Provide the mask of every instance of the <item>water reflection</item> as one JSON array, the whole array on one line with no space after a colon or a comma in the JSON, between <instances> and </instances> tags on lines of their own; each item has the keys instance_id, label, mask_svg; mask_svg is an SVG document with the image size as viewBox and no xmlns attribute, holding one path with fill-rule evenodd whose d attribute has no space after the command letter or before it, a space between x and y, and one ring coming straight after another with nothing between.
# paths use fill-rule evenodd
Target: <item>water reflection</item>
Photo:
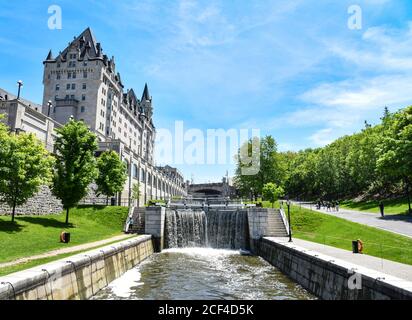
<instances>
[{"instance_id":1,"label":"water reflection","mask_svg":"<svg viewBox=\"0 0 412 320\"><path fill-rule=\"evenodd\" d=\"M156 254L112 283L106 288L97 294L93 299L125 299L174 300L178 299L187 300L195 300L222 299L226 300L239 299L259 299L263 300L274 299L278 300L291 299L313 299L314 297L301 287L289 279L276 269L259 257L249 256L241 256L237 251L200 248L165 249L161 254Z\"/></svg>"}]
</instances>

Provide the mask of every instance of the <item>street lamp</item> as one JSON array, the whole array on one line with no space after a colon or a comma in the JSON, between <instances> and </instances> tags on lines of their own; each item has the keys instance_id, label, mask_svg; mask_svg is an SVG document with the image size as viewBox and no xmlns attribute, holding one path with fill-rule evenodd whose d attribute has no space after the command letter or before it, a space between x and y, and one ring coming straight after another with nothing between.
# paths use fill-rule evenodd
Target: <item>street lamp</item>
<instances>
[{"instance_id":1,"label":"street lamp","mask_svg":"<svg viewBox=\"0 0 412 320\"><path fill-rule=\"evenodd\" d=\"M50 111L52 107L52 102L50 99L48 102L48 117L50 117Z\"/></svg>"},{"instance_id":2,"label":"street lamp","mask_svg":"<svg viewBox=\"0 0 412 320\"><path fill-rule=\"evenodd\" d=\"M17 99L21 98L20 97L21 87L23 86L23 82L24 81L20 80L17 82L18 86L18 94Z\"/></svg>"},{"instance_id":3,"label":"street lamp","mask_svg":"<svg viewBox=\"0 0 412 320\"><path fill-rule=\"evenodd\" d=\"M292 236L291 225L290 208L291 203L289 199L287 200L288 216L288 225L289 231L288 229L289 233L289 242L292 242Z\"/></svg>"}]
</instances>

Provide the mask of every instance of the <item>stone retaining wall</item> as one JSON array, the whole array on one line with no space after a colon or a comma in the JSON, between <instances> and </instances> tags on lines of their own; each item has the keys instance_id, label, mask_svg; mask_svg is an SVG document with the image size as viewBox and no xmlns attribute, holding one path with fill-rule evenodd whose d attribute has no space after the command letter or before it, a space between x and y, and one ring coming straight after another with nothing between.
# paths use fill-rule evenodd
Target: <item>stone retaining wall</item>
<instances>
[{"instance_id":1,"label":"stone retaining wall","mask_svg":"<svg viewBox=\"0 0 412 320\"><path fill-rule=\"evenodd\" d=\"M16 215L44 215L60 213L63 209L62 205L60 200L53 196L49 187L47 186L42 186L37 194L33 197L28 200L26 204L16 207ZM12 211L10 207L5 204L0 202L0 215L10 215Z\"/></svg>"},{"instance_id":2,"label":"stone retaining wall","mask_svg":"<svg viewBox=\"0 0 412 320\"><path fill-rule=\"evenodd\" d=\"M153 254L152 237L147 235L123 241L119 243L73 256L68 258L30 269L9 275L5 277L0 277L0 300L70 300L87 299L91 297L114 280Z\"/></svg>"},{"instance_id":3,"label":"stone retaining wall","mask_svg":"<svg viewBox=\"0 0 412 320\"><path fill-rule=\"evenodd\" d=\"M255 252L306 289L320 298L330 300L365 300L412 299L412 283L379 272L348 263L311 251L306 250L298 247L291 247L274 238L263 238L255 242Z\"/></svg>"},{"instance_id":4,"label":"stone retaining wall","mask_svg":"<svg viewBox=\"0 0 412 320\"><path fill-rule=\"evenodd\" d=\"M146 207L145 212L145 234L149 234L153 236L154 241L155 251L158 252L162 251L164 247L164 236L165 214L166 210L170 210L163 207Z\"/></svg>"},{"instance_id":5,"label":"stone retaining wall","mask_svg":"<svg viewBox=\"0 0 412 320\"><path fill-rule=\"evenodd\" d=\"M41 186L39 191L36 195L31 198L23 205L16 208L16 215L44 215L55 214L59 213L63 211L63 207L60 200L55 197L48 186ZM88 193L86 197L81 200L80 204L99 205L106 205L106 196L101 196L97 197L95 191L97 187L95 183L92 183L89 187ZM4 203L0 203L0 215L11 215L11 208ZM110 198L109 200L109 206L110 204Z\"/></svg>"}]
</instances>

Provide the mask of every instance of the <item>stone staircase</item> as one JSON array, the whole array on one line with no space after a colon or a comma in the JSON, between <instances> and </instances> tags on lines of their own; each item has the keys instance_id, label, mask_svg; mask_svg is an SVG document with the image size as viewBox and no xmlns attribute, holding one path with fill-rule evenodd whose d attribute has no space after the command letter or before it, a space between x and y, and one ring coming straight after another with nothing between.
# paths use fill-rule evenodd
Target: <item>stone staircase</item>
<instances>
[{"instance_id":1,"label":"stone staircase","mask_svg":"<svg viewBox=\"0 0 412 320\"><path fill-rule=\"evenodd\" d=\"M133 223L132 227L129 230L130 233L140 234L144 234L145 232L145 208L143 207L133 207L133 211L132 215Z\"/></svg>"},{"instance_id":2,"label":"stone staircase","mask_svg":"<svg viewBox=\"0 0 412 320\"><path fill-rule=\"evenodd\" d=\"M270 211L269 210L267 224L267 235L265 236L272 237L287 237L288 235L288 231L283 221L281 214L279 210L274 210L274 212Z\"/></svg>"}]
</instances>

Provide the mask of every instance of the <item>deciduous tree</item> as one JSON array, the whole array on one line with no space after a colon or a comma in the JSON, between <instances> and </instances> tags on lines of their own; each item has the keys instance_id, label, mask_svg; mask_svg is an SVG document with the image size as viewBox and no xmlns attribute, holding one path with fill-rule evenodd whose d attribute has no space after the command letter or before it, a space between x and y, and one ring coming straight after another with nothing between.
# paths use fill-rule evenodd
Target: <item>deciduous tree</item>
<instances>
[{"instance_id":1,"label":"deciduous tree","mask_svg":"<svg viewBox=\"0 0 412 320\"><path fill-rule=\"evenodd\" d=\"M66 222L68 225L69 219L69 210L76 205L83 198L87 195L89 184L96 178L97 174L96 163L94 154L97 149L97 142L96 135L90 131L86 125L81 121L70 120L66 125L61 128L57 129L58 136L55 143L56 155L55 171L53 181L53 192L57 198L61 199L63 206L66 211Z\"/></svg>"},{"instance_id":2,"label":"deciduous tree","mask_svg":"<svg viewBox=\"0 0 412 320\"><path fill-rule=\"evenodd\" d=\"M97 161L98 175L96 179L97 189L97 195L102 194L106 196L106 202L108 205L108 198L114 196L117 192L121 192L125 183L127 178L126 169L126 164L121 161L118 154L113 151L106 151L101 154Z\"/></svg>"},{"instance_id":3,"label":"deciduous tree","mask_svg":"<svg viewBox=\"0 0 412 320\"><path fill-rule=\"evenodd\" d=\"M32 134L21 133L17 135L13 134L9 135L4 132L4 126L0 131L0 143L1 147L0 156L0 198L12 208L12 222L15 218L15 211L16 207L24 204L39 191L40 186L50 183L51 177L51 169L53 165L53 159L49 154L42 143Z\"/></svg>"}]
</instances>

